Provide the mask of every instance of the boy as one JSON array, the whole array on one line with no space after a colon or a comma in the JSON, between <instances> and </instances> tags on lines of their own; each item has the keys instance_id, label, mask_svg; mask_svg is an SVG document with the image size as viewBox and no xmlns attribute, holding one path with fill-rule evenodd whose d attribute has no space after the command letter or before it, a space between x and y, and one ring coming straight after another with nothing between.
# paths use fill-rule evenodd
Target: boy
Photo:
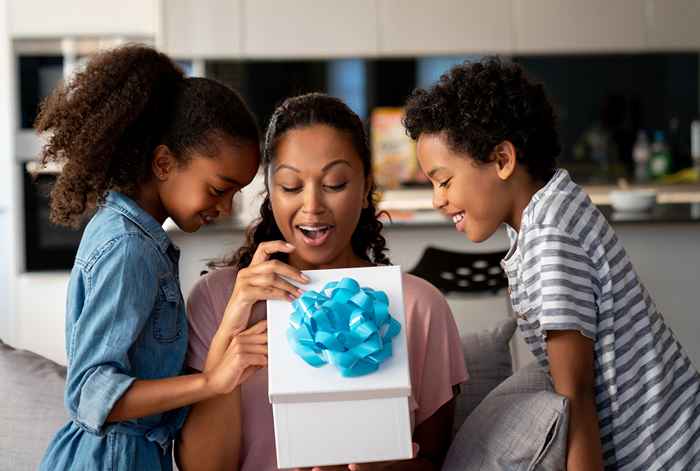
<instances>
[{"instance_id":1,"label":"boy","mask_svg":"<svg viewBox=\"0 0 700 471\"><path fill-rule=\"evenodd\" d=\"M584 192L554 161L560 150L554 113L541 84L530 81L518 65L490 58L477 63L456 66L428 90L416 90L408 100L405 122L409 134L417 141L418 161L434 186L433 206L451 217L457 229L474 242L486 240L505 222L512 246L502 264L508 276L510 296L521 332L540 365L551 374L556 392L568 398L570 405L567 470L615 469L636 470L667 469L694 469L700 465L700 377L657 309L610 225Z\"/></svg>"}]
</instances>

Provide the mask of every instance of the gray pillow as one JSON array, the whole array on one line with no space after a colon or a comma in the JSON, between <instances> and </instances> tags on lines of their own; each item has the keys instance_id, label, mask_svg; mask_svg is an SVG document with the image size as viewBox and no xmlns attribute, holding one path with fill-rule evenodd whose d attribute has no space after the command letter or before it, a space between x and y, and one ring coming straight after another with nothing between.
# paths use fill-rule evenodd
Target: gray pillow
<instances>
[{"instance_id":1,"label":"gray pillow","mask_svg":"<svg viewBox=\"0 0 700 471\"><path fill-rule=\"evenodd\" d=\"M511 354L509 344L516 328L516 320L509 318L501 321L492 329L471 333L465 333L461 335L461 342L469 375L469 379L462 385L460 394L457 398L455 407L454 433L458 430L466 418L492 390L513 374Z\"/></svg>"},{"instance_id":2,"label":"gray pillow","mask_svg":"<svg viewBox=\"0 0 700 471\"><path fill-rule=\"evenodd\" d=\"M535 364L518 371L489 394L465 421L453 441L442 469L446 471L458 471L479 470L484 471L523 470L552 471L565 469L566 448L568 428L568 403L566 398L553 392L549 376Z\"/></svg>"},{"instance_id":3,"label":"gray pillow","mask_svg":"<svg viewBox=\"0 0 700 471\"><path fill-rule=\"evenodd\" d=\"M0 469L17 471L36 470L50 441L58 430L68 422L68 415L63 403L63 396L66 373L66 368L32 352L14 349L0 341L0 418Z\"/></svg>"}]
</instances>

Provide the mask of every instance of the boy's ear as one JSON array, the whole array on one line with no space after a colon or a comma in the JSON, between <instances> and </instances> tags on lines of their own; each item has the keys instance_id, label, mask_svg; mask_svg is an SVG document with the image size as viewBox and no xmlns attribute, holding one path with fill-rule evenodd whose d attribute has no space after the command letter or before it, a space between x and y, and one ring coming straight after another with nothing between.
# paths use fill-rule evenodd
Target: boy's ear
<instances>
[{"instance_id":1,"label":"boy's ear","mask_svg":"<svg viewBox=\"0 0 700 471\"><path fill-rule=\"evenodd\" d=\"M497 170L497 174L501 180L506 180L512 176L515 171L517 157L517 153L515 147L511 142L506 140L497 145L494 149L494 160Z\"/></svg>"},{"instance_id":2,"label":"boy's ear","mask_svg":"<svg viewBox=\"0 0 700 471\"><path fill-rule=\"evenodd\" d=\"M168 177L177 164L177 160L169 148L165 145L160 144L154 151L152 162L152 170L154 175L158 180L163 181L167 180Z\"/></svg>"}]
</instances>

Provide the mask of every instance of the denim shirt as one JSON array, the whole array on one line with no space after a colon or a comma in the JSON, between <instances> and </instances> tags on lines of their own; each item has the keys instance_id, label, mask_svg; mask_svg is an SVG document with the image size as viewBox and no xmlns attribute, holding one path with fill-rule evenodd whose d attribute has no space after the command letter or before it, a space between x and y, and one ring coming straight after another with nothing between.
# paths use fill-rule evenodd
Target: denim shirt
<instances>
[{"instance_id":1,"label":"denim shirt","mask_svg":"<svg viewBox=\"0 0 700 471\"><path fill-rule=\"evenodd\" d=\"M110 433L144 437L143 447L151 441L169 449L174 434L184 423L186 408L118 423L106 423L107 418L116 403L136 379L158 379L176 376L182 373L187 346L186 313L178 278L179 249L173 245L159 223L131 199L117 192L111 192L87 226L78 250L68 286L66 328L68 368L65 395L65 403L72 420L72 425L94 436L104 436ZM64 427L50 447L48 458L54 446L61 446L61 432L69 433ZM60 450L53 450L55 459L61 455ZM52 462L60 466L62 458Z\"/></svg>"}]
</instances>

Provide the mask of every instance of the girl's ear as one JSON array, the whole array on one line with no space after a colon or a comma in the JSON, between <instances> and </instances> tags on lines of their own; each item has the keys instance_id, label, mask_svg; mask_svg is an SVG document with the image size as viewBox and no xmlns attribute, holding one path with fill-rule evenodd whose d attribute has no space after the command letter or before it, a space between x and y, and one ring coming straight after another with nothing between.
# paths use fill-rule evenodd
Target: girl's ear
<instances>
[{"instance_id":1,"label":"girl's ear","mask_svg":"<svg viewBox=\"0 0 700 471\"><path fill-rule=\"evenodd\" d=\"M494 158L493 160L496 165L497 174L500 179L505 181L512 176L515 171L517 156L517 152L514 146L511 142L506 140L502 142L495 147L493 152Z\"/></svg>"},{"instance_id":2,"label":"girl's ear","mask_svg":"<svg viewBox=\"0 0 700 471\"><path fill-rule=\"evenodd\" d=\"M373 177L370 175L368 175L365 180L365 189L363 197L363 204L362 208L365 209L369 207L370 201L369 199L372 198L371 190L373 183Z\"/></svg>"},{"instance_id":3,"label":"girl's ear","mask_svg":"<svg viewBox=\"0 0 700 471\"><path fill-rule=\"evenodd\" d=\"M154 151L152 162L152 170L155 177L161 181L166 181L177 164L177 160L169 148L165 145L160 144Z\"/></svg>"}]
</instances>

